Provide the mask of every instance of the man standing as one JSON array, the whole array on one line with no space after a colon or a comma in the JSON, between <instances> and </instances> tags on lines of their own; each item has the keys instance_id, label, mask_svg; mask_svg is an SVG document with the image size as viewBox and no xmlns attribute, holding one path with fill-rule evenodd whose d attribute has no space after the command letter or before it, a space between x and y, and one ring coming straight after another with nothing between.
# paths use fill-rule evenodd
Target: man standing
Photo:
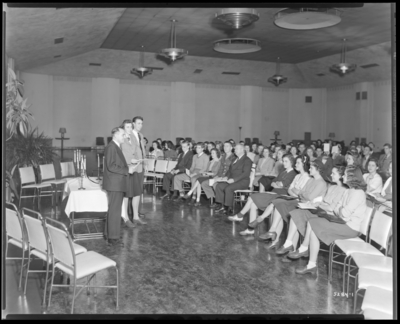
<instances>
[{"instance_id":1,"label":"man standing","mask_svg":"<svg viewBox=\"0 0 400 324\"><path fill-rule=\"evenodd\" d=\"M132 142L132 149L133 159L130 161L133 163L139 162L139 163L133 174L133 197L132 201L133 213L133 222L136 224L146 225L147 223L139 218L139 216L145 216L139 213L139 207L141 196L143 192L144 172L144 161L138 161L145 158L145 146L144 137L141 131L143 124L143 118L139 116L135 116L132 120L133 129L131 138Z\"/></svg>"},{"instance_id":2,"label":"man standing","mask_svg":"<svg viewBox=\"0 0 400 324\"><path fill-rule=\"evenodd\" d=\"M209 181L203 181L201 185L208 199L209 198L214 198L215 196L214 192L216 187L218 183L216 181L220 180L224 177L225 177L228 171L230 166L236 158L234 154L232 152L232 146L231 142L227 141L224 144L224 154L221 155L221 164L219 169L217 175L213 178L215 182L214 183L212 188L209 184ZM214 208L218 206L214 201L214 203L210 205L210 208Z\"/></svg>"},{"instance_id":3,"label":"man standing","mask_svg":"<svg viewBox=\"0 0 400 324\"><path fill-rule=\"evenodd\" d=\"M103 189L107 191L108 199L108 210L107 221L105 229L105 234L109 246L125 246L119 239L120 237L120 222L122 203L124 195L127 189L127 177L129 173L133 173L135 166L131 165L128 167L120 146L124 142L125 136L125 132L122 128L116 127L111 132L113 138L104 150L105 162L103 181Z\"/></svg>"},{"instance_id":4,"label":"man standing","mask_svg":"<svg viewBox=\"0 0 400 324\"><path fill-rule=\"evenodd\" d=\"M177 165L172 169L170 173L166 173L163 178L163 188L166 192L166 194L160 198L163 199L170 199L170 185L174 183L174 179L175 175L186 172L186 170L189 170L192 164L193 152L189 150L189 146L188 142L184 141L181 144L182 151L179 155ZM171 188L174 190L174 187Z\"/></svg>"},{"instance_id":5,"label":"man standing","mask_svg":"<svg viewBox=\"0 0 400 324\"><path fill-rule=\"evenodd\" d=\"M222 207L215 212L227 214L230 216L233 215L234 191L248 189L250 182L250 176L252 165L251 159L247 157L244 153L244 145L238 144L235 148L235 154L237 158L230 166L229 170L224 178L222 178L223 182L218 183L216 187L216 202L221 204Z\"/></svg>"}]
</instances>

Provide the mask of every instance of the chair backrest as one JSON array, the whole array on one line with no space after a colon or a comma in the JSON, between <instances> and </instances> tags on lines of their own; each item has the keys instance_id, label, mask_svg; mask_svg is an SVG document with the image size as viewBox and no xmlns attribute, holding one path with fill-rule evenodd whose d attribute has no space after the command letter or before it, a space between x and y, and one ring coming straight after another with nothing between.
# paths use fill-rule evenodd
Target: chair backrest
<instances>
[{"instance_id":1,"label":"chair backrest","mask_svg":"<svg viewBox=\"0 0 400 324\"><path fill-rule=\"evenodd\" d=\"M6 234L16 240L20 242L24 242L26 237L25 238L24 224L23 220L20 215L15 205L11 203L6 204L11 206L6 206Z\"/></svg>"},{"instance_id":2,"label":"chair backrest","mask_svg":"<svg viewBox=\"0 0 400 324\"><path fill-rule=\"evenodd\" d=\"M75 264L75 255L73 251L73 246L71 238L64 224L60 222L50 218L45 218L45 226L46 226L52 248L52 252L55 259L61 262L72 269ZM58 225L56 227L53 225ZM61 227L61 229L57 227Z\"/></svg>"},{"instance_id":3,"label":"chair backrest","mask_svg":"<svg viewBox=\"0 0 400 324\"><path fill-rule=\"evenodd\" d=\"M75 167L74 162L71 161L66 163L68 163L68 176L76 176L76 171Z\"/></svg>"},{"instance_id":4,"label":"chair backrest","mask_svg":"<svg viewBox=\"0 0 400 324\"><path fill-rule=\"evenodd\" d=\"M156 163L156 160L155 159L151 159L147 161L146 166L146 170L149 172L154 172Z\"/></svg>"},{"instance_id":5,"label":"chair backrest","mask_svg":"<svg viewBox=\"0 0 400 324\"><path fill-rule=\"evenodd\" d=\"M166 173L170 172L177 164L177 161L168 161L168 165L167 168Z\"/></svg>"},{"instance_id":6,"label":"chair backrest","mask_svg":"<svg viewBox=\"0 0 400 324\"><path fill-rule=\"evenodd\" d=\"M43 219L40 213L23 207L22 212L22 216L24 220L27 231L27 239L30 246L40 251L40 252L47 253L48 249L49 249L47 236L44 230L43 225ZM37 215L38 219L31 216L29 214Z\"/></svg>"},{"instance_id":7,"label":"chair backrest","mask_svg":"<svg viewBox=\"0 0 400 324\"><path fill-rule=\"evenodd\" d=\"M360 232L367 237L368 237L368 231L370 226L371 220L372 217L374 213L374 209L370 208L372 207L367 207L367 212L361 224L360 228Z\"/></svg>"},{"instance_id":8,"label":"chair backrest","mask_svg":"<svg viewBox=\"0 0 400 324\"><path fill-rule=\"evenodd\" d=\"M372 239L375 242L385 249L387 254L389 237L391 232L392 222L392 217L384 214L378 210L375 210L374 216L372 221L370 233L369 238L370 243Z\"/></svg>"},{"instance_id":9,"label":"chair backrest","mask_svg":"<svg viewBox=\"0 0 400 324\"><path fill-rule=\"evenodd\" d=\"M48 180L55 180L55 171L54 166L51 162L51 164L39 165L39 167L41 179L42 182Z\"/></svg>"},{"instance_id":10,"label":"chair backrest","mask_svg":"<svg viewBox=\"0 0 400 324\"><path fill-rule=\"evenodd\" d=\"M166 173L167 169L167 167L168 161L164 160L157 160L157 162L155 168L155 172L164 173Z\"/></svg>"},{"instance_id":11,"label":"chair backrest","mask_svg":"<svg viewBox=\"0 0 400 324\"><path fill-rule=\"evenodd\" d=\"M69 173L68 175L69 172L68 167L69 169L69 165L68 163L70 162L62 162L60 163L61 171L61 178L62 178L68 177Z\"/></svg>"},{"instance_id":12,"label":"chair backrest","mask_svg":"<svg viewBox=\"0 0 400 324\"><path fill-rule=\"evenodd\" d=\"M21 182L21 185L28 184L36 184L36 180L34 171L32 166L27 167L19 168L20 178Z\"/></svg>"}]
</instances>

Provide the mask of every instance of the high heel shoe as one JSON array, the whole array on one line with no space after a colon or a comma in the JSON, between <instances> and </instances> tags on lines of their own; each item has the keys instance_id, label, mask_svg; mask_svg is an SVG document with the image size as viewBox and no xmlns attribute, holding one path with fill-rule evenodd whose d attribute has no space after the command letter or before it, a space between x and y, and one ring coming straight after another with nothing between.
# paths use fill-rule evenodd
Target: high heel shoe
<instances>
[{"instance_id":1,"label":"high heel shoe","mask_svg":"<svg viewBox=\"0 0 400 324\"><path fill-rule=\"evenodd\" d=\"M275 232L268 232L259 236L259 239L263 240L267 240L272 239L270 240L275 241L277 236L277 233Z\"/></svg>"},{"instance_id":2,"label":"high heel shoe","mask_svg":"<svg viewBox=\"0 0 400 324\"><path fill-rule=\"evenodd\" d=\"M298 274L308 274L306 273L316 274L317 272L317 266L313 267L314 268L307 269L307 266L303 268L298 268L294 271Z\"/></svg>"},{"instance_id":3,"label":"high heel shoe","mask_svg":"<svg viewBox=\"0 0 400 324\"><path fill-rule=\"evenodd\" d=\"M185 194L182 198L186 200L190 198L192 194L186 193L188 194Z\"/></svg>"}]
</instances>

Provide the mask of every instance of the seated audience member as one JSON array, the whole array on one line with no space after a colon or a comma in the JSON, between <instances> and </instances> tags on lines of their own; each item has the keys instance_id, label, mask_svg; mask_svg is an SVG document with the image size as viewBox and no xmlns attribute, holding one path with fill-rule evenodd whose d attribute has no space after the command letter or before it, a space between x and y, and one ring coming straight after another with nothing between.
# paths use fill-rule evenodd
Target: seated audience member
<instances>
[{"instance_id":1,"label":"seated audience member","mask_svg":"<svg viewBox=\"0 0 400 324\"><path fill-rule=\"evenodd\" d=\"M313 150L314 154L316 150L316 145L314 141L310 146Z\"/></svg>"},{"instance_id":2,"label":"seated audience member","mask_svg":"<svg viewBox=\"0 0 400 324\"><path fill-rule=\"evenodd\" d=\"M221 141L216 141L215 143L215 147L218 151L222 152L223 150L223 145Z\"/></svg>"},{"instance_id":3,"label":"seated audience member","mask_svg":"<svg viewBox=\"0 0 400 324\"><path fill-rule=\"evenodd\" d=\"M216 176L221 164L220 160L221 156L220 152L215 148L211 148L211 154L212 160L208 162L205 172L201 173L201 176L197 178L197 180L190 190L183 198L188 200L192 195L192 202L189 202L188 205L193 205L196 207L200 206L201 185L204 181L208 181ZM197 195L197 200L196 198Z\"/></svg>"},{"instance_id":4,"label":"seated audience member","mask_svg":"<svg viewBox=\"0 0 400 324\"><path fill-rule=\"evenodd\" d=\"M224 155L221 154L220 165L218 172L214 178L215 183L211 186L209 185L209 181L202 181L201 186L208 199L215 197L215 188L218 183L216 181L220 180L225 177L228 171L230 166L237 157L232 153L232 147L231 142L227 141L224 144ZM214 208L218 206L215 202L210 204L210 208Z\"/></svg>"},{"instance_id":5,"label":"seated audience member","mask_svg":"<svg viewBox=\"0 0 400 324\"><path fill-rule=\"evenodd\" d=\"M245 144L244 146L244 150L247 157L249 157L253 164L255 156L255 155L252 151L251 153L250 146L251 145Z\"/></svg>"},{"instance_id":6,"label":"seated audience member","mask_svg":"<svg viewBox=\"0 0 400 324\"><path fill-rule=\"evenodd\" d=\"M271 202L275 207L273 214L273 220L272 225L268 232L259 236L259 240L266 240L271 239L272 243L267 248L276 248L279 242L279 238L283 228L283 221L288 222L288 217L290 212L296 209L298 205L298 200L285 200L281 198L277 198ZM325 195L327 188L327 184L321 175L323 166L319 160L316 160L310 164L310 175L312 178L308 180L305 186L299 191L298 195L300 202L304 203L313 202L315 198L321 199ZM278 249L276 253L280 255L294 250L293 246L290 247Z\"/></svg>"},{"instance_id":7,"label":"seated audience member","mask_svg":"<svg viewBox=\"0 0 400 324\"><path fill-rule=\"evenodd\" d=\"M263 153L264 149L264 146L261 144L257 146L257 154L256 154L253 162L256 166L259 163L260 159L264 157ZM269 153L269 150L268 151Z\"/></svg>"},{"instance_id":8,"label":"seated audience member","mask_svg":"<svg viewBox=\"0 0 400 324\"><path fill-rule=\"evenodd\" d=\"M374 152L375 148L375 144L373 142L369 142L368 145L371 149L372 155Z\"/></svg>"},{"instance_id":9,"label":"seated audience member","mask_svg":"<svg viewBox=\"0 0 400 324\"><path fill-rule=\"evenodd\" d=\"M346 167L353 166L355 167L355 171L354 171L358 179L362 182L364 182L363 177L362 171L358 163L359 159L359 157L358 153L354 151L351 151L347 153L346 158Z\"/></svg>"},{"instance_id":10,"label":"seated audience member","mask_svg":"<svg viewBox=\"0 0 400 324\"><path fill-rule=\"evenodd\" d=\"M355 147L356 143L354 140L350 142L349 147L353 146L354 145Z\"/></svg>"},{"instance_id":11,"label":"seated audience member","mask_svg":"<svg viewBox=\"0 0 400 324\"><path fill-rule=\"evenodd\" d=\"M253 142L251 145L251 147L250 151L256 155L258 154L258 150L257 147L258 149L258 144Z\"/></svg>"},{"instance_id":12,"label":"seated audience member","mask_svg":"<svg viewBox=\"0 0 400 324\"><path fill-rule=\"evenodd\" d=\"M378 202L383 203L379 206L379 210L383 212L385 210L388 208L392 209L392 162L390 162L389 165L388 171L389 177L386 181L380 193L372 194Z\"/></svg>"},{"instance_id":13,"label":"seated audience member","mask_svg":"<svg viewBox=\"0 0 400 324\"><path fill-rule=\"evenodd\" d=\"M160 145L162 148L162 139L161 138L157 138L156 140Z\"/></svg>"},{"instance_id":14,"label":"seated audience member","mask_svg":"<svg viewBox=\"0 0 400 324\"><path fill-rule=\"evenodd\" d=\"M189 144L185 140L181 142L182 153L179 154L178 159L177 165L168 173L164 174L163 181L163 188L166 192L166 194L160 198L163 199L170 199L170 186L172 182L172 190L174 190L174 176L181 174L185 174L187 169L188 170L191 168L193 156L193 152L189 150Z\"/></svg>"},{"instance_id":15,"label":"seated audience member","mask_svg":"<svg viewBox=\"0 0 400 324\"><path fill-rule=\"evenodd\" d=\"M377 173L378 168L379 169L377 160L371 159L368 162L367 170L368 168L368 173L364 174L363 177L364 180L367 185L366 193L369 194L376 194L381 192L382 191L383 183L381 176Z\"/></svg>"},{"instance_id":16,"label":"seated audience member","mask_svg":"<svg viewBox=\"0 0 400 324\"><path fill-rule=\"evenodd\" d=\"M293 147L293 143L289 142L288 144L287 142L286 148L286 152L289 153L291 152L291 148Z\"/></svg>"},{"instance_id":17,"label":"seated audience member","mask_svg":"<svg viewBox=\"0 0 400 324\"><path fill-rule=\"evenodd\" d=\"M163 142L162 140L161 148L163 152L167 151L167 142L165 139Z\"/></svg>"},{"instance_id":18,"label":"seated audience member","mask_svg":"<svg viewBox=\"0 0 400 324\"><path fill-rule=\"evenodd\" d=\"M345 192L333 211L333 213L344 220L346 224L331 222L324 218L320 217L316 218L312 218L308 221L304 240L298 251L304 252L309 248L309 261L306 267L296 269L296 273L301 274L311 273L315 274L317 271L317 259L320 247L320 240L328 246L336 240L342 240L359 237L360 227L367 213L366 197L365 192L365 183L359 181L354 172L354 167L352 166L346 169L344 176L343 181L349 188Z\"/></svg>"},{"instance_id":19,"label":"seated audience member","mask_svg":"<svg viewBox=\"0 0 400 324\"><path fill-rule=\"evenodd\" d=\"M345 157L341 154L342 150L341 146L339 145L337 145L338 149L338 152L332 154L333 165L336 166L344 166L346 163Z\"/></svg>"},{"instance_id":20,"label":"seated audience member","mask_svg":"<svg viewBox=\"0 0 400 324\"><path fill-rule=\"evenodd\" d=\"M302 142L301 141L298 145L299 155L303 155L306 154L306 147L304 143Z\"/></svg>"},{"instance_id":21,"label":"seated audience member","mask_svg":"<svg viewBox=\"0 0 400 324\"><path fill-rule=\"evenodd\" d=\"M274 156L275 152L275 149L276 145L272 143L270 146L270 156L276 160L276 156Z\"/></svg>"},{"instance_id":22,"label":"seated audience member","mask_svg":"<svg viewBox=\"0 0 400 324\"><path fill-rule=\"evenodd\" d=\"M322 157L323 152L323 148L320 146L318 146L315 151L316 153L316 157L318 158Z\"/></svg>"},{"instance_id":23,"label":"seated audience member","mask_svg":"<svg viewBox=\"0 0 400 324\"><path fill-rule=\"evenodd\" d=\"M158 141L154 141L152 142L152 146L149 150L149 155L155 159L164 158L164 154L162 150L159 142Z\"/></svg>"},{"instance_id":24,"label":"seated audience member","mask_svg":"<svg viewBox=\"0 0 400 324\"><path fill-rule=\"evenodd\" d=\"M211 153L211 150L216 147L214 142L208 142L207 147L209 152Z\"/></svg>"},{"instance_id":25,"label":"seated audience member","mask_svg":"<svg viewBox=\"0 0 400 324\"><path fill-rule=\"evenodd\" d=\"M144 147L145 151L147 151L148 139L144 137L145 144Z\"/></svg>"},{"instance_id":26,"label":"seated audience member","mask_svg":"<svg viewBox=\"0 0 400 324\"><path fill-rule=\"evenodd\" d=\"M285 144L281 144L279 147L280 149L286 152L286 145Z\"/></svg>"},{"instance_id":27,"label":"seated audience member","mask_svg":"<svg viewBox=\"0 0 400 324\"><path fill-rule=\"evenodd\" d=\"M228 140L231 142L232 148L232 153L235 153L235 148L236 144L234 140Z\"/></svg>"},{"instance_id":28,"label":"seated audience member","mask_svg":"<svg viewBox=\"0 0 400 324\"><path fill-rule=\"evenodd\" d=\"M222 213L230 215L233 213L234 193L235 190L243 190L248 189L250 182L250 175L252 166L252 162L245 154L243 145L236 145L235 150L235 154L237 158L230 166L229 170L224 178L221 179L223 182L218 183L216 187L216 202L221 204L221 208L215 210L219 213Z\"/></svg>"},{"instance_id":29,"label":"seated audience member","mask_svg":"<svg viewBox=\"0 0 400 324\"><path fill-rule=\"evenodd\" d=\"M296 173L293 169L294 159L292 155L288 154L283 157L285 168L286 168L276 179L277 186L275 186L271 193L266 193L252 194L244 207L236 216L228 218L232 221L240 221L243 219L243 215L250 210L249 224L246 230L240 233L242 235L250 235L254 234L254 228L266 218L270 215L273 209L272 201L283 195L289 194L290 196L297 197L300 191L309 179L308 169L309 169L309 156L299 157L296 160L296 170L300 172L297 176ZM262 216L257 217L257 209L265 210ZM283 187L279 186L282 182ZM279 181L280 178L283 181Z\"/></svg>"},{"instance_id":30,"label":"seated audience member","mask_svg":"<svg viewBox=\"0 0 400 324\"><path fill-rule=\"evenodd\" d=\"M360 145L358 145L356 146L357 152L360 156L361 155L363 154L363 147Z\"/></svg>"},{"instance_id":31,"label":"seated audience member","mask_svg":"<svg viewBox=\"0 0 400 324\"><path fill-rule=\"evenodd\" d=\"M322 167L321 174L325 180L331 181L330 176L332 172L333 166L333 159L327 153L323 153L321 157L317 158L317 160L321 161L323 165Z\"/></svg>"},{"instance_id":32,"label":"seated audience member","mask_svg":"<svg viewBox=\"0 0 400 324\"><path fill-rule=\"evenodd\" d=\"M205 145L201 142L196 143L196 153L193 157L191 166L188 172L180 174L174 177L174 189L179 191L180 195L173 198L174 201L183 200L184 195L184 191L182 185L183 181L190 180L193 187L196 181L201 175L201 174L205 172L209 161L209 158L204 152Z\"/></svg>"},{"instance_id":33,"label":"seated audience member","mask_svg":"<svg viewBox=\"0 0 400 324\"><path fill-rule=\"evenodd\" d=\"M309 157L311 162L312 162L316 159L314 151L312 147L311 146L306 149L306 153Z\"/></svg>"},{"instance_id":34,"label":"seated audience member","mask_svg":"<svg viewBox=\"0 0 400 324\"><path fill-rule=\"evenodd\" d=\"M367 145L364 147L363 156L361 162L361 169L363 173L367 173L368 171L368 163L372 156L372 152L371 148Z\"/></svg>"},{"instance_id":35,"label":"seated audience member","mask_svg":"<svg viewBox=\"0 0 400 324\"><path fill-rule=\"evenodd\" d=\"M332 184L328 186L328 189L321 202L310 203L310 207L319 207L329 212L334 211L340 202L346 189L343 184L343 177L345 170L345 166L335 166L332 170L331 179L332 177ZM300 233L303 237L305 236L307 223L311 218L318 218L318 215L311 213L310 210L304 209L296 209L290 212L291 218L287 238L282 248L289 248L290 246L297 247L298 240ZM281 260L284 262L291 262L291 259L298 259L303 256L308 257L308 246L306 246L291 252L286 256L288 257Z\"/></svg>"},{"instance_id":36,"label":"seated audience member","mask_svg":"<svg viewBox=\"0 0 400 324\"><path fill-rule=\"evenodd\" d=\"M177 155L181 154L183 152L182 148L182 144L185 140L184 139L180 139L179 144L180 145L176 146L176 151Z\"/></svg>"},{"instance_id":37,"label":"seated audience member","mask_svg":"<svg viewBox=\"0 0 400 324\"><path fill-rule=\"evenodd\" d=\"M166 145L165 146L166 150L164 152L164 157L165 159L174 160L178 157L177 156L175 148L172 142L173 141L167 141Z\"/></svg>"},{"instance_id":38,"label":"seated audience member","mask_svg":"<svg viewBox=\"0 0 400 324\"><path fill-rule=\"evenodd\" d=\"M295 147L297 146L292 146L290 150L290 152L295 159L296 159L299 154L299 150Z\"/></svg>"},{"instance_id":39,"label":"seated audience member","mask_svg":"<svg viewBox=\"0 0 400 324\"><path fill-rule=\"evenodd\" d=\"M274 180L274 178L278 176L282 171L284 171L283 159L284 153L282 150L279 150L277 154L277 160L274 165L274 167L271 173L267 175L263 175L259 180L260 192L261 193L272 190L273 188L271 185Z\"/></svg>"},{"instance_id":40,"label":"seated audience member","mask_svg":"<svg viewBox=\"0 0 400 324\"><path fill-rule=\"evenodd\" d=\"M263 152L259 155L258 156L260 157L257 164L254 175L253 185L258 186L259 186L259 180L260 180L262 176L268 176L272 174L273 174L274 164L275 164L275 160L270 157L269 154L269 148L265 147ZM261 147L263 146L258 146Z\"/></svg>"},{"instance_id":41,"label":"seated audience member","mask_svg":"<svg viewBox=\"0 0 400 324\"><path fill-rule=\"evenodd\" d=\"M386 143L385 145L384 143L384 154L381 155L378 162L380 172L387 176L388 176L389 165L392 161L392 148L390 144Z\"/></svg>"}]
</instances>

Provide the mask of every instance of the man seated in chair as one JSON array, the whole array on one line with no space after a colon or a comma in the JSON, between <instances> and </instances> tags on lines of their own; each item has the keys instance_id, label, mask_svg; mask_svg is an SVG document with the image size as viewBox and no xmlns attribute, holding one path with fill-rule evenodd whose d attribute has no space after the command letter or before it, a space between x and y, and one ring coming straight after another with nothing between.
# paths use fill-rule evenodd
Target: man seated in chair
<instances>
[{"instance_id":1,"label":"man seated in chair","mask_svg":"<svg viewBox=\"0 0 400 324\"><path fill-rule=\"evenodd\" d=\"M181 174L185 174L187 169L188 171L192 164L193 152L189 150L189 143L186 141L182 141L181 146L183 152L179 154L177 165L172 169L170 173L166 173L163 178L163 188L166 192L166 194L160 198L163 199L170 199L170 187L172 183L172 190L174 190L174 179L175 175Z\"/></svg>"},{"instance_id":2,"label":"man seated in chair","mask_svg":"<svg viewBox=\"0 0 400 324\"><path fill-rule=\"evenodd\" d=\"M227 173L225 177L220 180L224 182L218 183L216 187L216 203L220 203L220 208L216 207L216 212L226 214L230 216L234 214L233 208L234 198L234 191L239 190L244 190L248 189L250 182L250 175L252 166L252 162L250 158L245 155L244 150L244 146L241 144L237 144L235 147L235 154L237 157L235 161L231 164Z\"/></svg>"}]
</instances>

